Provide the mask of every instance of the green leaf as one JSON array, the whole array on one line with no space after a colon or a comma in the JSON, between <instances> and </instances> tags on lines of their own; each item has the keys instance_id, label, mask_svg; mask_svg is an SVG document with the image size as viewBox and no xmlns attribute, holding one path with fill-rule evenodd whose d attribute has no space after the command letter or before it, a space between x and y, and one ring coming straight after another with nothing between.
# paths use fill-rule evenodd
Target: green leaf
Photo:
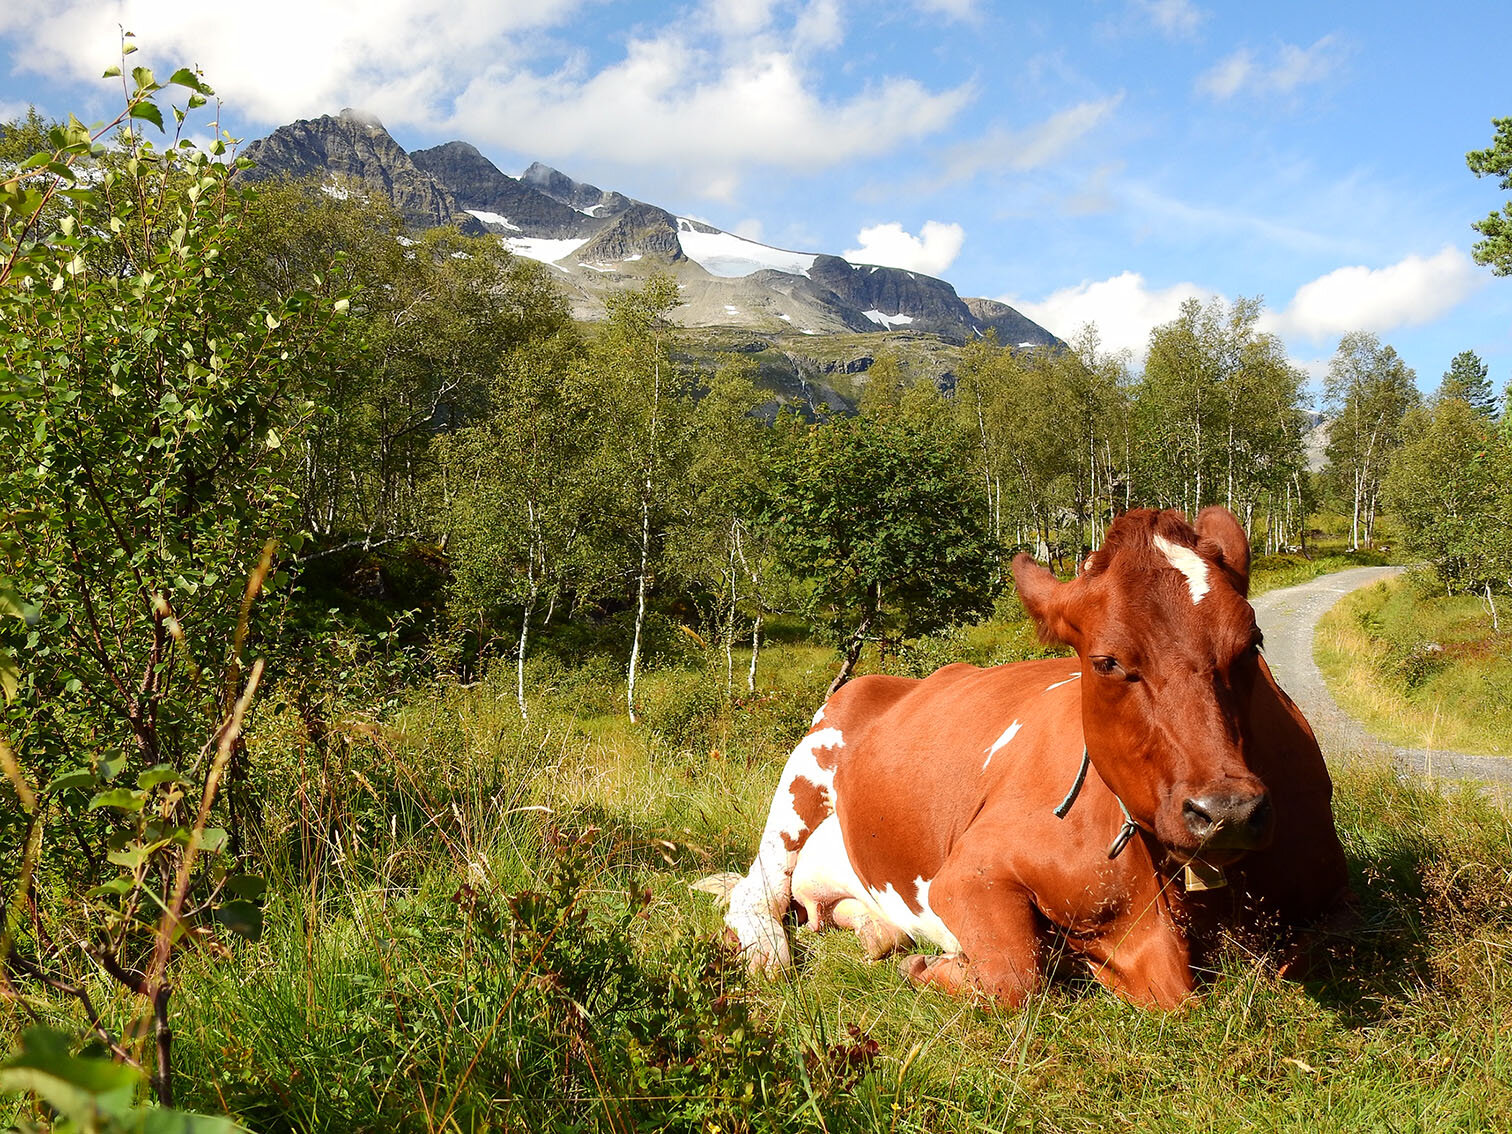
<instances>
[{"instance_id":1,"label":"green leaf","mask_svg":"<svg viewBox=\"0 0 1512 1134\"><path fill-rule=\"evenodd\" d=\"M245 1128L222 1116L214 1116L157 1107L145 1110L140 1130L142 1134L243 1134Z\"/></svg>"},{"instance_id":2,"label":"green leaf","mask_svg":"<svg viewBox=\"0 0 1512 1134\"><path fill-rule=\"evenodd\" d=\"M131 1067L105 1059L86 1059L71 1054L67 1037L51 1029L33 1028L23 1034L21 1050L0 1065L0 1091L33 1091L67 1119L86 1130L98 1130L101 1118L120 1119L130 1112L141 1073Z\"/></svg>"},{"instance_id":3,"label":"green leaf","mask_svg":"<svg viewBox=\"0 0 1512 1134\"><path fill-rule=\"evenodd\" d=\"M139 812L146 801L143 793L124 788L115 788L95 794L87 808L92 811L108 807L129 813Z\"/></svg>"},{"instance_id":4,"label":"green leaf","mask_svg":"<svg viewBox=\"0 0 1512 1134\"><path fill-rule=\"evenodd\" d=\"M211 95L215 92L206 84L191 70L187 68L181 68L172 73L167 83L183 86L201 95Z\"/></svg>"},{"instance_id":5,"label":"green leaf","mask_svg":"<svg viewBox=\"0 0 1512 1134\"><path fill-rule=\"evenodd\" d=\"M138 777L138 787L144 791L165 783L177 783L184 784L188 782L171 765L161 764L145 770Z\"/></svg>"},{"instance_id":6,"label":"green leaf","mask_svg":"<svg viewBox=\"0 0 1512 1134\"><path fill-rule=\"evenodd\" d=\"M107 853L106 857L108 861L127 870L135 872L145 863L150 856L149 848L138 845L128 849L111 851Z\"/></svg>"},{"instance_id":7,"label":"green leaf","mask_svg":"<svg viewBox=\"0 0 1512 1134\"><path fill-rule=\"evenodd\" d=\"M87 897L121 896L127 894L136 887L135 879L128 877L119 877L85 892Z\"/></svg>"},{"instance_id":8,"label":"green leaf","mask_svg":"<svg viewBox=\"0 0 1512 1134\"><path fill-rule=\"evenodd\" d=\"M251 875L237 875L226 879L226 888L228 892L240 898L255 900L263 895L267 889L267 884L265 880L259 877Z\"/></svg>"},{"instance_id":9,"label":"green leaf","mask_svg":"<svg viewBox=\"0 0 1512 1134\"><path fill-rule=\"evenodd\" d=\"M4 648L0 648L0 690L3 694L6 701L10 703L14 700L19 687L20 673L19 668L9 650Z\"/></svg>"},{"instance_id":10,"label":"green leaf","mask_svg":"<svg viewBox=\"0 0 1512 1134\"><path fill-rule=\"evenodd\" d=\"M204 851L214 853L222 851L228 843L228 834L224 828L206 828L201 833L199 842L200 848Z\"/></svg>"},{"instance_id":11,"label":"green leaf","mask_svg":"<svg viewBox=\"0 0 1512 1134\"><path fill-rule=\"evenodd\" d=\"M227 930L250 941L256 941L261 935L263 924L262 911L250 901L237 899L223 904L210 912L210 920Z\"/></svg>"},{"instance_id":12,"label":"green leaf","mask_svg":"<svg viewBox=\"0 0 1512 1134\"><path fill-rule=\"evenodd\" d=\"M121 76L122 70L119 65L111 65L102 74L100 78L107 79Z\"/></svg>"},{"instance_id":13,"label":"green leaf","mask_svg":"<svg viewBox=\"0 0 1512 1134\"><path fill-rule=\"evenodd\" d=\"M56 777L48 786L47 791L52 792L71 789L94 787L97 782L96 774L90 768L80 768L65 772Z\"/></svg>"},{"instance_id":14,"label":"green leaf","mask_svg":"<svg viewBox=\"0 0 1512 1134\"><path fill-rule=\"evenodd\" d=\"M147 121L158 127L160 131L164 129L163 117L160 110L154 103L144 101L133 105L130 109L130 118Z\"/></svg>"}]
</instances>

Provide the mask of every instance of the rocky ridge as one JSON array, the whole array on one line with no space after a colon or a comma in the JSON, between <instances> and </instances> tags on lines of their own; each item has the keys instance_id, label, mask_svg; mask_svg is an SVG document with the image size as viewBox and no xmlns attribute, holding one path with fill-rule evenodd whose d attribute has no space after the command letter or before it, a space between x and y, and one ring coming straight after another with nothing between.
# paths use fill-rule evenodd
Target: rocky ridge
<instances>
[{"instance_id":1,"label":"rocky ridge","mask_svg":"<svg viewBox=\"0 0 1512 1134\"><path fill-rule=\"evenodd\" d=\"M549 263L580 318L601 318L605 294L638 282L650 269L670 270L678 280L683 301L675 316L687 326L734 328L774 336L888 331L935 335L957 345L991 332L1004 344L1021 349L1058 347L1061 340L1003 302L961 298L947 281L892 267L851 263L837 256L781 250L572 178L537 161L518 178L505 174L471 144L459 140L407 154L374 117L349 109L338 115L294 122L249 145L244 152L258 163L248 176L316 177L331 182L331 191L373 192L387 196L416 229L454 223L473 234L492 233L518 254Z\"/></svg>"}]
</instances>

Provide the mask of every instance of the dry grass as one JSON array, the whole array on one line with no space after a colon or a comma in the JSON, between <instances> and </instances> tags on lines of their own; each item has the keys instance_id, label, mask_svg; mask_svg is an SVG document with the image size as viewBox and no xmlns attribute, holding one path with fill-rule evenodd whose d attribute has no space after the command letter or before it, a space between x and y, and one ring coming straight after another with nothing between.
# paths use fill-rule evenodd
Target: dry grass
<instances>
[{"instance_id":1,"label":"dry grass","mask_svg":"<svg viewBox=\"0 0 1512 1134\"><path fill-rule=\"evenodd\" d=\"M1446 596L1419 577L1388 580L1345 597L1319 623L1314 655L1337 703L1375 735L1404 746L1492 755L1512 755L1512 633L1492 631L1489 614L1475 596Z\"/></svg>"}]
</instances>

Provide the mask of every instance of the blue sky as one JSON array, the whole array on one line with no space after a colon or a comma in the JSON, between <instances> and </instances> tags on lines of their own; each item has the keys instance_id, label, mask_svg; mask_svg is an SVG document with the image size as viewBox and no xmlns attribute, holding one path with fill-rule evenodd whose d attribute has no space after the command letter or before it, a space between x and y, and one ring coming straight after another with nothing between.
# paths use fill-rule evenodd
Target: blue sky
<instances>
[{"instance_id":1,"label":"blue sky","mask_svg":"<svg viewBox=\"0 0 1512 1134\"><path fill-rule=\"evenodd\" d=\"M1493 115L1512 115L1505 65L1512 6L1502 3L1219 3L1201 0L1087 0L1035 5L946 0L862 4L836 0L692 0L684 4L565 0L375 0L359 5L316 0L180 4L156 0L7 0L0 12L0 115L35 105L92 120L110 112L113 88L92 78L113 61L119 26L135 31L143 59L163 72L198 64L224 100L223 126L249 140L284 122L356 106L375 112L408 149L462 137L514 174L537 158L578 177L780 246L920 269L949 279L961 293L1007 299L1063 337L1095 320L1108 347L1141 354L1151 325L1170 319L1184 296L1264 296L1267 321L1299 364L1320 375L1343 332L1366 328L1396 347L1430 390L1458 351L1472 348L1490 363L1498 389L1512 376L1512 282L1470 262L1471 221L1502 205L1508 194L1465 169L1464 152L1490 144Z\"/></svg>"}]
</instances>

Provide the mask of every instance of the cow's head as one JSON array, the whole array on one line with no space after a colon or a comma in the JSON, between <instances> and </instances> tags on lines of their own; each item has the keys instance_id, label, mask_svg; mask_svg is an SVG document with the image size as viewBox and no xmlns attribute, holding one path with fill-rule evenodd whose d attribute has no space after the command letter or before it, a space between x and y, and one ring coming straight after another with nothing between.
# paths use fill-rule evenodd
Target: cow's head
<instances>
[{"instance_id":1,"label":"cow's head","mask_svg":"<svg viewBox=\"0 0 1512 1134\"><path fill-rule=\"evenodd\" d=\"M1075 580L1063 583L1027 555L1017 555L1012 566L1020 597L1046 640L1067 643L1081 656L1083 723L1088 753L1099 775L1121 798L1135 820L1181 860L1198 857L1218 866L1269 842L1274 822L1266 788L1246 764L1246 709L1259 675L1259 633L1247 598L1250 545L1232 513L1213 506L1199 515L1194 529L1178 511L1137 510L1120 517L1110 527L1104 545L1082 564Z\"/></svg>"}]
</instances>

